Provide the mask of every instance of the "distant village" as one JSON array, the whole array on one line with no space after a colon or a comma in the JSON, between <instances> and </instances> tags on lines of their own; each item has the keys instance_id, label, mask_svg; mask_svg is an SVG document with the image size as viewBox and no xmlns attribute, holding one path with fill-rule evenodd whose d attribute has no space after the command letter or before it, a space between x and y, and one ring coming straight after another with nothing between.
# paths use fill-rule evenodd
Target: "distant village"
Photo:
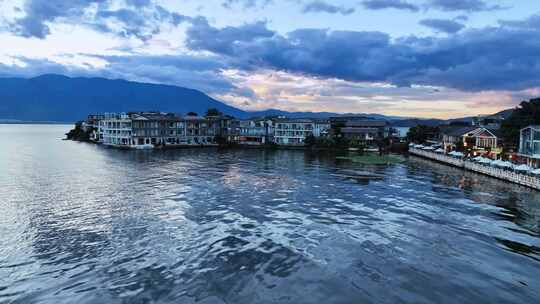
<instances>
[{"instance_id":1,"label":"distant village","mask_svg":"<svg viewBox=\"0 0 540 304\"><path fill-rule=\"evenodd\" d=\"M473 117L471 124L457 123L433 127L425 126L417 126L410 129L408 134L409 148L421 149L425 151L447 155L457 158L480 161L486 164L493 163L502 167L513 168L521 168L521 171L531 171L540 168L540 125L527 125L517 130L517 135L504 128L506 116L497 114Z\"/></svg>"},{"instance_id":2,"label":"distant village","mask_svg":"<svg viewBox=\"0 0 540 304\"><path fill-rule=\"evenodd\" d=\"M118 148L146 149L203 146L218 146L230 145L260 147L274 146L291 147L339 147L377 150L385 140L392 139L398 142L404 142L408 132L398 128L392 128L386 121L372 119L362 116L347 116L331 117L326 119L306 118L267 117L247 119L237 119L229 115L225 115L214 109L210 109L203 117L193 113L181 115L171 113L151 112L110 113L89 116L85 121L78 123L81 134L70 134L75 139L82 139Z\"/></svg>"},{"instance_id":3,"label":"distant village","mask_svg":"<svg viewBox=\"0 0 540 304\"><path fill-rule=\"evenodd\" d=\"M265 117L246 119L240 119L220 113L217 109L210 109L202 117L196 113L181 115L172 113L148 112L110 113L91 115L84 121L77 123L76 128L67 134L69 139L89 141L118 148L140 149L217 146L318 148L356 151L370 151L382 153L392 151L421 150L458 158L482 160L486 163L492 161L506 162L514 166L527 166L531 171L540 168L540 125L522 125L536 119L530 107L539 108L540 100L522 103L522 109L514 111L512 115L499 114L475 117L469 122L458 121L438 126L417 125L411 128L392 125L385 120L375 119L360 115L339 116L326 118L307 118ZM532 120L518 115L532 115Z\"/></svg>"}]
</instances>

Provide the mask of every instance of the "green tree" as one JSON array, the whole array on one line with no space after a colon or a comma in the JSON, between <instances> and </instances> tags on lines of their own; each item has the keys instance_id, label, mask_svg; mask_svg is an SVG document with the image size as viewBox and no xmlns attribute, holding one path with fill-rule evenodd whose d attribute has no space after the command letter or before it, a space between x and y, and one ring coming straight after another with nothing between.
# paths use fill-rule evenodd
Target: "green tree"
<instances>
[{"instance_id":1,"label":"green tree","mask_svg":"<svg viewBox=\"0 0 540 304\"><path fill-rule=\"evenodd\" d=\"M424 125L417 125L419 126L412 127L407 134L407 137L410 142L421 143L425 143L427 140L437 138L439 134L439 127L430 126Z\"/></svg>"},{"instance_id":2,"label":"green tree","mask_svg":"<svg viewBox=\"0 0 540 304\"><path fill-rule=\"evenodd\" d=\"M513 147L519 146L520 130L530 125L536 125L540 124L540 98L536 98L529 101L524 101L520 103L519 107L516 108L510 116L510 117L503 121L501 128L501 132L506 146Z\"/></svg>"},{"instance_id":3,"label":"green tree","mask_svg":"<svg viewBox=\"0 0 540 304\"><path fill-rule=\"evenodd\" d=\"M218 109L214 108L211 108L207 110L205 115L206 117L213 116L221 116L222 114Z\"/></svg>"},{"instance_id":4,"label":"green tree","mask_svg":"<svg viewBox=\"0 0 540 304\"><path fill-rule=\"evenodd\" d=\"M313 134L311 134L307 136L304 141L305 146L310 147L312 147L316 145L317 144L317 140Z\"/></svg>"}]
</instances>

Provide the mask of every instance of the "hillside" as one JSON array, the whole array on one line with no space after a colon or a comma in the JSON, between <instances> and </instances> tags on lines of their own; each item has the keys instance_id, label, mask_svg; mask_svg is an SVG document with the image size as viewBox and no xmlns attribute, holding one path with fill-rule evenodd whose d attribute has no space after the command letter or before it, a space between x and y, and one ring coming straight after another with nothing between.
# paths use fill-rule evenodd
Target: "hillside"
<instances>
[{"instance_id":1,"label":"hillside","mask_svg":"<svg viewBox=\"0 0 540 304\"><path fill-rule=\"evenodd\" d=\"M41 122L72 122L83 119L89 114L94 113L140 111L157 111L181 113L193 112L204 114L208 108L215 108L224 113L240 118L268 116L307 117L323 118L342 115L362 115L370 118L388 120L393 126L404 126L411 127L419 124L434 125L445 124L452 120L406 118L376 114L339 114L328 112L290 112L274 109L252 112L245 111L228 105L212 98L202 92L192 89L168 85L141 83L122 80L113 80L102 78L72 78L60 75L49 74L27 79L23 78L0 78L0 123ZM464 118L459 120L470 120L470 118Z\"/></svg>"},{"instance_id":2,"label":"hillside","mask_svg":"<svg viewBox=\"0 0 540 304\"><path fill-rule=\"evenodd\" d=\"M59 121L72 122L84 118L91 113L138 111L151 111L151 110L183 113L191 111L200 113L204 113L208 108L216 108L227 114L242 117L248 115L245 111L229 106L212 98L197 90L165 85L139 83L122 80L112 80L101 78L73 78L57 75L45 75L29 79L17 78L6 78L0 79L0 118L27 121Z\"/></svg>"}]
</instances>

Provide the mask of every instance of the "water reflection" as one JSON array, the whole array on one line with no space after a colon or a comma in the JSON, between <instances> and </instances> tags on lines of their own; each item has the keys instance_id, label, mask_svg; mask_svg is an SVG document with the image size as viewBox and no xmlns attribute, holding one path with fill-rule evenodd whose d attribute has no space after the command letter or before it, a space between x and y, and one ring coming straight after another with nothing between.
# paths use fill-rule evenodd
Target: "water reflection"
<instances>
[{"instance_id":1,"label":"water reflection","mask_svg":"<svg viewBox=\"0 0 540 304\"><path fill-rule=\"evenodd\" d=\"M287 151L229 150L123 151L59 140L68 126L0 126L0 141L7 144L0 150L0 247L0 302L31 303L152 303L347 303L356 302L379 303L468 303L491 302L534 303L540 298L539 227L540 201L538 192L417 158L396 166L366 166L338 160L332 155ZM358 172L369 172L372 178L358 178Z\"/></svg>"}]
</instances>

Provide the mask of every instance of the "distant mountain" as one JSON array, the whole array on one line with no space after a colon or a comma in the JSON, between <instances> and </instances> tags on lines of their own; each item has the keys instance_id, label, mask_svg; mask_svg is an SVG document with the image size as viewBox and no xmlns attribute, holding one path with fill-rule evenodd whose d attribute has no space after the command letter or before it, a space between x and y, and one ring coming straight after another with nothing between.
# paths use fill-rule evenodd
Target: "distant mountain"
<instances>
[{"instance_id":1,"label":"distant mountain","mask_svg":"<svg viewBox=\"0 0 540 304\"><path fill-rule=\"evenodd\" d=\"M109 112L148 111L160 111L185 113L191 111L203 114L209 108L216 108L224 113L240 117L247 116L246 112L218 101L196 90L173 86L139 83L122 80L112 80L101 78L73 78L57 75L45 75L29 79L17 78L0 78L0 118L7 119L29 121L56 121L71 122L85 118L87 114Z\"/></svg>"},{"instance_id":2,"label":"distant mountain","mask_svg":"<svg viewBox=\"0 0 540 304\"><path fill-rule=\"evenodd\" d=\"M269 110L249 112L250 117L273 116L283 116L295 118L325 118L337 116L361 116L366 117L372 119L390 120L397 119L403 119L402 117L392 116L388 116L380 114L370 113L344 113L322 112L289 112L281 110L273 109L269 109Z\"/></svg>"},{"instance_id":3,"label":"distant mountain","mask_svg":"<svg viewBox=\"0 0 540 304\"><path fill-rule=\"evenodd\" d=\"M508 119L511 116L515 109L506 109L508 110L504 110L494 114L493 116L500 116L504 118L504 119Z\"/></svg>"},{"instance_id":4,"label":"distant mountain","mask_svg":"<svg viewBox=\"0 0 540 304\"><path fill-rule=\"evenodd\" d=\"M88 114L111 112L148 111L157 111L181 113L193 112L204 114L208 108L215 108L224 113L240 118L272 116L328 118L332 116L357 115L386 120L396 126L414 126L419 124L436 125L447 123L448 121L436 119L422 119L387 116L379 114L340 114L328 112L290 112L274 109L252 112L241 110L214 99L198 90L168 85L141 83L122 80L114 80L102 78L72 78L60 75L48 74L32 78L0 78L0 123L35 122L72 122L84 119Z\"/></svg>"},{"instance_id":5,"label":"distant mountain","mask_svg":"<svg viewBox=\"0 0 540 304\"><path fill-rule=\"evenodd\" d=\"M157 111L181 113L193 112L204 114L208 108L215 108L226 114L241 118L260 116L314 117L322 118L341 115L336 113L324 112L317 113L307 112L289 112L273 109L263 111L249 112L233 107L214 99L199 91L175 86L134 82L123 80L113 80L102 78L72 78L60 75L48 74L29 79L19 78L0 78L0 119L5 123L15 123L15 121L41 121L72 122L83 119L89 114L110 112L147 111ZM389 119L385 115L365 114L372 118Z\"/></svg>"},{"instance_id":6,"label":"distant mountain","mask_svg":"<svg viewBox=\"0 0 540 304\"><path fill-rule=\"evenodd\" d=\"M390 121L390 124L395 127L413 127L419 125L436 126L444 124L447 124L448 122L447 120L435 119L427 119L411 118L407 118L405 119L395 119Z\"/></svg>"}]
</instances>

